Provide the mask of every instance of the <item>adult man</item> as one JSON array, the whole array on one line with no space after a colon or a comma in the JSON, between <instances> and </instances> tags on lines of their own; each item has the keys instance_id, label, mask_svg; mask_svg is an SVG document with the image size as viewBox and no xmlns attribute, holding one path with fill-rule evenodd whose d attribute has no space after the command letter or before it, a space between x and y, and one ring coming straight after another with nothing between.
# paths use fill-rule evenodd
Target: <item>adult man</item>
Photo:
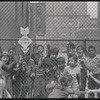
<instances>
[{"instance_id":1,"label":"adult man","mask_svg":"<svg viewBox=\"0 0 100 100\"><path fill-rule=\"evenodd\" d=\"M81 74L80 72L81 76L80 80L81 78L80 82L81 84L80 85L80 89L81 91L85 91L87 79L87 71L81 64L82 61L84 63L85 62L85 58L84 49L82 45L81 45L77 47L77 51L78 59L78 63L81 69ZM85 98L85 96L86 95L82 94L78 97L81 98Z\"/></svg>"},{"instance_id":2,"label":"adult man","mask_svg":"<svg viewBox=\"0 0 100 100\"><path fill-rule=\"evenodd\" d=\"M88 49L88 58L87 56L86 60L85 64L86 62L86 67L89 71L93 73L93 75L96 79L100 80L100 55L97 55L96 52L96 48L93 46L89 46ZM91 89L95 89L96 87L96 89L100 88L100 84L99 86L89 75L88 82L88 88ZM94 98L94 93L90 93L89 96L89 98ZM100 98L100 93L96 94L98 95L98 98Z\"/></svg>"}]
</instances>

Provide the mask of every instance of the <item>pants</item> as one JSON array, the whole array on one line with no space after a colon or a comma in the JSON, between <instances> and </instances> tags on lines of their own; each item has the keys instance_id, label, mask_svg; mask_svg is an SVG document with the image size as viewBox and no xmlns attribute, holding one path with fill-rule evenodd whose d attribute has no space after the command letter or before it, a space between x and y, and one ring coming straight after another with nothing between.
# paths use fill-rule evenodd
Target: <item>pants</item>
<instances>
[{"instance_id":1,"label":"pants","mask_svg":"<svg viewBox=\"0 0 100 100\"><path fill-rule=\"evenodd\" d=\"M80 91L85 91L87 79L87 74L86 70L82 69L81 70L81 86ZM78 97L81 98L85 98L85 94L82 94Z\"/></svg>"},{"instance_id":2,"label":"pants","mask_svg":"<svg viewBox=\"0 0 100 100\"><path fill-rule=\"evenodd\" d=\"M6 84L6 88L8 92L9 92L11 96L13 96L13 92L12 85L12 80L10 75L8 78L7 76Z\"/></svg>"},{"instance_id":3,"label":"pants","mask_svg":"<svg viewBox=\"0 0 100 100\"><path fill-rule=\"evenodd\" d=\"M97 84L90 76L88 79L88 88L91 89L99 89L100 88L100 84ZM96 79L100 80L100 74L95 74L93 75ZM94 93L90 93L89 96L89 98L94 98ZM100 97L100 93L97 93L98 97L99 99Z\"/></svg>"},{"instance_id":4,"label":"pants","mask_svg":"<svg viewBox=\"0 0 100 100\"><path fill-rule=\"evenodd\" d=\"M15 98L26 98L26 85L25 87L26 83L19 80L18 80L14 82L13 87L14 94Z\"/></svg>"},{"instance_id":5,"label":"pants","mask_svg":"<svg viewBox=\"0 0 100 100\"><path fill-rule=\"evenodd\" d=\"M28 98L32 98L32 79L29 77L25 78L27 79L26 85L28 96Z\"/></svg>"},{"instance_id":6,"label":"pants","mask_svg":"<svg viewBox=\"0 0 100 100\"><path fill-rule=\"evenodd\" d=\"M54 78L46 77L46 85L52 83L50 82L56 80ZM49 89L46 89L47 93L47 97L53 90L53 88Z\"/></svg>"},{"instance_id":7,"label":"pants","mask_svg":"<svg viewBox=\"0 0 100 100\"><path fill-rule=\"evenodd\" d=\"M46 83L45 76L36 76L34 82L34 98L46 98L47 93L46 92Z\"/></svg>"}]
</instances>

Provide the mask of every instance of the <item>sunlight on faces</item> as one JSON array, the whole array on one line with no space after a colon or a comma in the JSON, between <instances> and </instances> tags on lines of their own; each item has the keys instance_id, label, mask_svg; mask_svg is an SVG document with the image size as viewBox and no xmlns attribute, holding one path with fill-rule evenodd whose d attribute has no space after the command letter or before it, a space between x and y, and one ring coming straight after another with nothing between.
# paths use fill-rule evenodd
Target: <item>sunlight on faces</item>
<instances>
[{"instance_id":1,"label":"sunlight on faces","mask_svg":"<svg viewBox=\"0 0 100 100\"><path fill-rule=\"evenodd\" d=\"M69 66L74 67L75 66L77 62L75 61L73 57L70 57L68 63L69 61Z\"/></svg>"},{"instance_id":2,"label":"sunlight on faces","mask_svg":"<svg viewBox=\"0 0 100 100\"><path fill-rule=\"evenodd\" d=\"M9 61L9 57L7 55L3 55L5 56L2 56L1 61L4 61L2 62L7 63Z\"/></svg>"},{"instance_id":3,"label":"sunlight on faces","mask_svg":"<svg viewBox=\"0 0 100 100\"><path fill-rule=\"evenodd\" d=\"M79 57L83 56L83 50L82 49L78 49L77 52L78 56L81 56Z\"/></svg>"}]
</instances>

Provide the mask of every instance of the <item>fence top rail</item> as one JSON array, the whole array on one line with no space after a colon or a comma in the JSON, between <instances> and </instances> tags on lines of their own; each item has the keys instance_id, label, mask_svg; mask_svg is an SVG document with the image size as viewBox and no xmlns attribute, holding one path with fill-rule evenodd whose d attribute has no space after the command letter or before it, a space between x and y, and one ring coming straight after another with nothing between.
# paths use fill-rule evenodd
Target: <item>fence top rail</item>
<instances>
[{"instance_id":1,"label":"fence top rail","mask_svg":"<svg viewBox=\"0 0 100 100\"><path fill-rule=\"evenodd\" d=\"M100 41L100 39L30 39L33 41ZM13 41L17 41L21 38L1 38L0 40L11 41L9 40Z\"/></svg>"}]
</instances>

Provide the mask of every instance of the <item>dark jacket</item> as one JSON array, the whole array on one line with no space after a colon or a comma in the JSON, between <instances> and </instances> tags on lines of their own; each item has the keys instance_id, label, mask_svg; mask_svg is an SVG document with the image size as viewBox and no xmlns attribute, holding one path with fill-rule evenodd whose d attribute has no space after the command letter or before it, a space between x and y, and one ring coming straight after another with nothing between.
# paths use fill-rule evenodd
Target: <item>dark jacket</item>
<instances>
[{"instance_id":1,"label":"dark jacket","mask_svg":"<svg viewBox=\"0 0 100 100\"><path fill-rule=\"evenodd\" d=\"M57 60L52 58L45 58L42 62L40 68L47 69L50 71L47 73L46 72L46 76L51 78L54 77L55 77L55 70L53 68L55 65L57 68Z\"/></svg>"},{"instance_id":2,"label":"dark jacket","mask_svg":"<svg viewBox=\"0 0 100 100\"><path fill-rule=\"evenodd\" d=\"M41 56L39 53L35 53L33 54L32 54L31 58L33 59L35 64L38 65L39 60Z\"/></svg>"}]
</instances>

